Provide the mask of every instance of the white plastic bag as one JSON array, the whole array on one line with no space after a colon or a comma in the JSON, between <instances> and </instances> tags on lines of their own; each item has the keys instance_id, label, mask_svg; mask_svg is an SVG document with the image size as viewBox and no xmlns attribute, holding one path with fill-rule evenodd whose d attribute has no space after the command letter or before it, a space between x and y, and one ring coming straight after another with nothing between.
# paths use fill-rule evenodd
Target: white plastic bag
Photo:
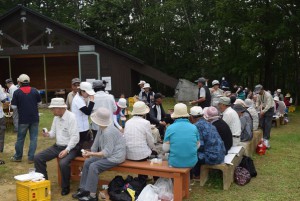
<instances>
[{"instance_id":1,"label":"white plastic bag","mask_svg":"<svg viewBox=\"0 0 300 201\"><path fill-rule=\"evenodd\" d=\"M142 191L139 196L137 200L138 201L159 201L157 192L160 190L155 186L150 184L148 184Z\"/></svg>"},{"instance_id":2,"label":"white plastic bag","mask_svg":"<svg viewBox=\"0 0 300 201\"><path fill-rule=\"evenodd\" d=\"M161 200L168 201L172 201L174 196L173 193L173 184L171 179L169 178L159 178L154 185L155 186L159 189L158 194L159 199Z\"/></svg>"}]
</instances>

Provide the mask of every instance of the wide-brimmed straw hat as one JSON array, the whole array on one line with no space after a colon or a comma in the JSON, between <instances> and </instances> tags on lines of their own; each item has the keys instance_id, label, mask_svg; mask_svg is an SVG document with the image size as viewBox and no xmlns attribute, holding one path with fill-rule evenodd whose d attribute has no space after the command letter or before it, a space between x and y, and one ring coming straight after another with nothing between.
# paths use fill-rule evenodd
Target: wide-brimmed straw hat
<instances>
[{"instance_id":1,"label":"wide-brimmed straw hat","mask_svg":"<svg viewBox=\"0 0 300 201\"><path fill-rule=\"evenodd\" d=\"M142 101L138 101L134 103L132 112L130 113L133 115L142 115L147 114L150 110L148 106Z\"/></svg>"},{"instance_id":2,"label":"wide-brimmed straw hat","mask_svg":"<svg viewBox=\"0 0 300 201\"><path fill-rule=\"evenodd\" d=\"M51 104L50 102L49 108L67 108L67 104L66 106L65 102L63 98L52 98L51 100Z\"/></svg>"},{"instance_id":3,"label":"wide-brimmed straw hat","mask_svg":"<svg viewBox=\"0 0 300 201\"><path fill-rule=\"evenodd\" d=\"M185 117L189 117L189 115L187 111L187 107L186 105L182 103L179 103L174 106L174 111L171 115L171 118L178 118Z\"/></svg>"},{"instance_id":4,"label":"wide-brimmed straw hat","mask_svg":"<svg viewBox=\"0 0 300 201\"><path fill-rule=\"evenodd\" d=\"M95 112L91 114L91 120L96 124L100 126L109 126L112 122L111 117L111 113L108 109L101 107L99 108L95 111Z\"/></svg>"},{"instance_id":5,"label":"wide-brimmed straw hat","mask_svg":"<svg viewBox=\"0 0 300 201\"><path fill-rule=\"evenodd\" d=\"M127 108L126 102L127 104L127 102L125 98L120 98L117 103L118 106L123 109L126 108Z\"/></svg>"}]
</instances>

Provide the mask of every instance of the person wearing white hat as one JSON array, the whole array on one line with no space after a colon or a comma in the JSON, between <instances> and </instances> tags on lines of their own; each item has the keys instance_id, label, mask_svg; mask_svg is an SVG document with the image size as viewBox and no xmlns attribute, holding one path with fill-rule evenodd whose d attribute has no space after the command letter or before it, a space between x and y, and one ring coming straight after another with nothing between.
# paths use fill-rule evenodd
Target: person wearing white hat
<instances>
[{"instance_id":1,"label":"person wearing white hat","mask_svg":"<svg viewBox=\"0 0 300 201\"><path fill-rule=\"evenodd\" d=\"M72 195L72 197L81 201L97 201L98 199L96 193L99 179L99 175L105 171L124 162L126 154L126 145L124 137L122 137L120 132L113 124L111 118L111 113L107 108L99 107L91 116L91 120L100 127L90 151L82 150L83 154L82 153L83 157L87 158L84 163L78 191Z\"/></svg>"},{"instance_id":2,"label":"person wearing white hat","mask_svg":"<svg viewBox=\"0 0 300 201\"><path fill-rule=\"evenodd\" d=\"M254 92L259 95L257 99L256 106L260 111L260 117L261 125L263 132L264 144L268 147L266 148L270 148L270 144L269 142L270 138L270 134L272 125L272 121L274 112L274 108L275 104L272 96L269 92L265 91L262 85L259 84L255 86L255 88Z\"/></svg>"},{"instance_id":3,"label":"person wearing white hat","mask_svg":"<svg viewBox=\"0 0 300 201\"><path fill-rule=\"evenodd\" d=\"M34 155L36 150L39 124L39 117L38 106L42 100L38 90L30 86L30 80L29 76L25 74L22 74L18 77L21 84L20 88L15 91L11 102L11 106L13 109L17 108L19 116L18 129L17 140L15 146L15 152L14 156L12 156L10 160L13 162L22 162L24 144L27 132L29 130L30 138L30 143L28 151L28 162L29 164L33 163Z\"/></svg>"},{"instance_id":4,"label":"person wearing white hat","mask_svg":"<svg viewBox=\"0 0 300 201\"><path fill-rule=\"evenodd\" d=\"M221 88L220 90L220 84L218 80L213 80L212 83L212 88L208 89L210 90L211 98L211 106L217 107L218 106L218 102L220 97L224 96L224 92Z\"/></svg>"},{"instance_id":5,"label":"person wearing white hat","mask_svg":"<svg viewBox=\"0 0 300 201\"><path fill-rule=\"evenodd\" d=\"M146 105L150 106L149 105L154 102L154 97L155 93L151 90L151 87L149 83L145 83L143 88L144 90L144 92L142 92L142 97L141 101L143 101L147 104Z\"/></svg>"},{"instance_id":6,"label":"person wearing white hat","mask_svg":"<svg viewBox=\"0 0 300 201\"><path fill-rule=\"evenodd\" d=\"M150 110L148 106L142 101L138 101L134 103L132 113L133 117L126 122L124 130L124 136L126 140L126 158L130 160L139 161L147 160L150 155L158 155L154 143L154 139L152 135L151 126L149 121L145 119L146 115Z\"/></svg>"},{"instance_id":7,"label":"person wearing white hat","mask_svg":"<svg viewBox=\"0 0 300 201\"><path fill-rule=\"evenodd\" d=\"M140 91L138 97L141 102L142 100L142 94L144 91L143 87L145 86L143 85L147 83L143 80L140 80L140 82L138 84L140 88Z\"/></svg>"},{"instance_id":8,"label":"person wearing white hat","mask_svg":"<svg viewBox=\"0 0 300 201\"><path fill-rule=\"evenodd\" d=\"M44 178L48 180L47 167L46 163L51 160L56 158L60 159L59 163L59 167L61 172L62 180L62 188L61 195L65 195L69 194L70 190L70 164L73 159L77 156L77 151L78 151L76 146L79 141L79 133L76 118L74 114L68 110L63 98L52 98L49 106L54 116L51 128L49 132L44 130L42 133L44 137L55 138L56 140L55 144L48 148L35 155L34 160L34 164L37 172L41 173L46 177Z\"/></svg>"},{"instance_id":9,"label":"person wearing white hat","mask_svg":"<svg viewBox=\"0 0 300 201\"><path fill-rule=\"evenodd\" d=\"M184 103L179 103L174 106L174 111L171 115L172 118L175 119L174 123L167 127L165 135L163 144L163 148L164 152L170 152L168 159L169 166L180 168L189 167L191 168L195 166L198 160L197 154L197 150L200 144L199 139L199 134L196 126L188 121L189 115L187 111L187 107Z\"/></svg>"},{"instance_id":10,"label":"person wearing white hat","mask_svg":"<svg viewBox=\"0 0 300 201\"><path fill-rule=\"evenodd\" d=\"M286 107L286 106L284 102L280 100L278 96L276 96L275 98L274 96L275 106L275 114L276 114L281 117L283 117L285 113Z\"/></svg>"},{"instance_id":11,"label":"person wearing white hat","mask_svg":"<svg viewBox=\"0 0 300 201\"><path fill-rule=\"evenodd\" d=\"M227 154L228 150L232 147L233 141L232 133L229 127L225 121L219 116L219 112L216 107L210 106L212 107L208 107L204 108L203 113L204 111L204 118L213 125L215 126L218 132L224 143L225 148L226 152L225 154Z\"/></svg>"},{"instance_id":12,"label":"person wearing white hat","mask_svg":"<svg viewBox=\"0 0 300 201\"><path fill-rule=\"evenodd\" d=\"M88 121L89 116L92 112L95 103L94 102L94 97L95 93L93 89L92 90L92 86L93 85L88 82L81 82L79 88L79 90L72 101L71 110L75 115L77 120L77 124L80 135L80 139L79 143L82 147L84 141L89 141L90 139L90 135L88 134L89 128L89 119ZM85 99L88 99L88 106L86 106L86 102Z\"/></svg>"},{"instance_id":13,"label":"person wearing white hat","mask_svg":"<svg viewBox=\"0 0 300 201\"><path fill-rule=\"evenodd\" d=\"M197 128L199 135L200 143L200 147L198 150L198 161L194 168L192 169L191 174L192 172L191 177L194 177L195 179L199 179L200 173L200 167L202 164L206 164L213 165L223 163L226 151L225 148L224 143L217 130L215 126L214 126L203 118L204 113L201 107L199 106L195 106L190 109L190 115L191 121Z\"/></svg>"},{"instance_id":14,"label":"person wearing white hat","mask_svg":"<svg viewBox=\"0 0 300 201\"><path fill-rule=\"evenodd\" d=\"M113 114L113 118L114 124L123 134L124 130L123 127L119 124L119 120L122 118L125 119L123 118L127 119L126 118L122 110L126 108L127 108L127 100L125 98L121 98L117 101L119 102L116 102L117 109Z\"/></svg>"},{"instance_id":15,"label":"person wearing white hat","mask_svg":"<svg viewBox=\"0 0 300 201\"><path fill-rule=\"evenodd\" d=\"M284 99L284 97L282 93L281 89L277 89L276 92L277 97L278 96L280 101L283 101Z\"/></svg>"},{"instance_id":16,"label":"person wearing white hat","mask_svg":"<svg viewBox=\"0 0 300 201\"><path fill-rule=\"evenodd\" d=\"M4 91L1 85L0 86L0 153L3 153L4 147L5 132L6 128L5 118L3 110L2 104L6 102L5 101L7 97L6 93ZM5 164L4 160L1 160L0 158L0 165Z\"/></svg>"},{"instance_id":17,"label":"person wearing white hat","mask_svg":"<svg viewBox=\"0 0 300 201\"><path fill-rule=\"evenodd\" d=\"M93 112L95 112L98 108L103 107L107 109L111 112L111 117L113 121L113 113L117 111L117 107L115 101L114 96L105 92L105 88L106 86L103 80L96 80L92 82L92 87L96 93L94 97L94 103ZM93 122L92 122L91 126L94 136L94 138L99 128L99 126Z\"/></svg>"}]
</instances>

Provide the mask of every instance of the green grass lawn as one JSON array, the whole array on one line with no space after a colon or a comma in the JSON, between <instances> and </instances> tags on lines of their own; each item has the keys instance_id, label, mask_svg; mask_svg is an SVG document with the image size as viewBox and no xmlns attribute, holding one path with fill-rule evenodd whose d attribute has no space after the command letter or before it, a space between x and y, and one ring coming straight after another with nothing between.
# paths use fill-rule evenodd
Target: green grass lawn
<instances>
[{"instance_id":1,"label":"green grass lawn","mask_svg":"<svg viewBox=\"0 0 300 201\"><path fill-rule=\"evenodd\" d=\"M277 128L272 128L271 135L271 149L267 151L265 156L254 155L253 158L258 173L257 177L252 179L246 186L239 186L233 183L228 191L222 191L222 177L220 172L213 172L210 176L204 187L200 187L199 183L195 183L190 194L190 198L185 200L194 201L203 200L207 201L222 200L236 200L251 201L256 200L260 201L271 200L281 201L300 200L300 157L299 153L300 147L300 118L299 107L297 111L289 114L290 121L288 125L280 126ZM19 163L10 162L9 159L14 153L14 146L16 139L16 134L12 132L12 127L9 127L6 133L4 154L0 156L6 161L6 164L0 166L0 201L12 201L16 200L16 192L15 181L13 177L15 175L27 173L29 168L34 165L27 164L27 154L29 142L28 136L25 142L23 162ZM57 201L72 201L71 195L64 197L60 196L60 189L57 183L57 174L56 161L54 160L48 163L48 174L51 181L52 193L52 200ZM40 131L44 127L50 128L53 117L52 113L47 109L40 109ZM39 133L37 153L56 142L52 139L45 138ZM173 108L174 100L167 98L164 103L165 110ZM99 177L106 179L111 179L117 174L114 172L107 172ZM71 182L71 191L75 191L78 187L78 182Z\"/></svg>"}]
</instances>

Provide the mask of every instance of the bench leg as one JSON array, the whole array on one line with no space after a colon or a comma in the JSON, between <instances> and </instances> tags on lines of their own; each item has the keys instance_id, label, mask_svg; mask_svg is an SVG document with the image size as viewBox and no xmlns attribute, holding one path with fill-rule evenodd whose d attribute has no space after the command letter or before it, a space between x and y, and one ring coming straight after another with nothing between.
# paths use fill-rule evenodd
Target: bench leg
<instances>
[{"instance_id":1,"label":"bench leg","mask_svg":"<svg viewBox=\"0 0 300 201\"><path fill-rule=\"evenodd\" d=\"M188 173L183 175L183 184L182 189L184 193L184 198L189 198L189 190L190 178L190 174L188 171Z\"/></svg>"},{"instance_id":2,"label":"bench leg","mask_svg":"<svg viewBox=\"0 0 300 201\"><path fill-rule=\"evenodd\" d=\"M174 187L173 192L174 190L173 194L174 192L174 201L181 201L183 196L182 193L183 184L183 180L182 175L178 173L173 173L175 174L174 177Z\"/></svg>"},{"instance_id":3,"label":"bench leg","mask_svg":"<svg viewBox=\"0 0 300 201\"><path fill-rule=\"evenodd\" d=\"M206 168L205 165L203 165L201 166L200 177L200 186L204 186L208 178L209 170L209 168Z\"/></svg>"},{"instance_id":4,"label":"bench leg","mask_svg":"<svg viewBox=\"0 0 300 201\"><path fill-rule=\"evenodd\" d=\"M223 177L223 190L227 190L229 189L231 184L233 181L233 172L234 172L232 167L229 167L227 168L222 171Z\"/></svg>"},{"instance_id":5,"label":"bench leg","mask_svg":"<svg viewBox=\"0 0 300 201\"><path fill-rule=\"evenodd\" d=\"M60 187L61 185L61 179L62 181L61 174L59 164L59 158L57 158L57 169L58 183Z\"/></svg>"}]
</instances>

